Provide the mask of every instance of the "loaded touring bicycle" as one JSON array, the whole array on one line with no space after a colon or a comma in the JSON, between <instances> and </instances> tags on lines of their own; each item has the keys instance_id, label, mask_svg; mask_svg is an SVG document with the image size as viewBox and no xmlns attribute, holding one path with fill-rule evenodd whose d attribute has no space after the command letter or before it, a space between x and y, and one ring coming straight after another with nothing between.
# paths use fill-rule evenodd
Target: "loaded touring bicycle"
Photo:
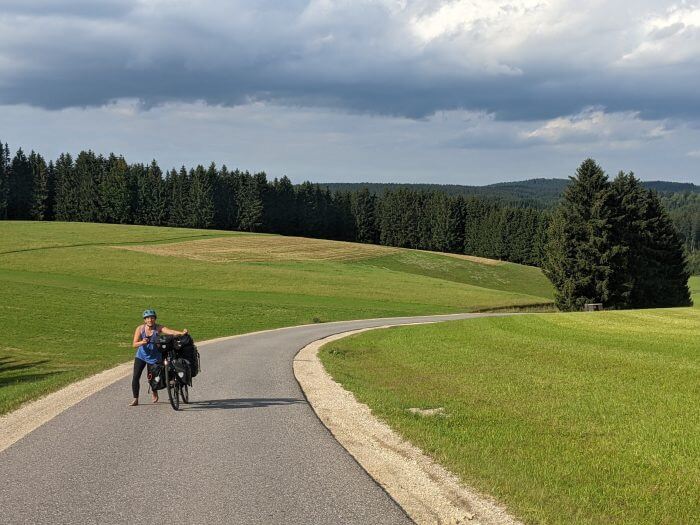
<instances>
[{"instance_id":1,"label":"loaded touring bicycle","mask_svg":"<svg viewBox=\"0 0 700 525\"><path fill-rule=\"evenodd\" d=\"M179 410L180 400L185 404L189 403L189 389L192 385L192 379L201 371L199 353L192 337L188 334L177 336L160 334L158 338L158 347L163 356L163 363L154 365L149 365L148 378L150 388L154 391L162 389L167 389L169 401L174 410Z\"/></svg>"}]
</instances>

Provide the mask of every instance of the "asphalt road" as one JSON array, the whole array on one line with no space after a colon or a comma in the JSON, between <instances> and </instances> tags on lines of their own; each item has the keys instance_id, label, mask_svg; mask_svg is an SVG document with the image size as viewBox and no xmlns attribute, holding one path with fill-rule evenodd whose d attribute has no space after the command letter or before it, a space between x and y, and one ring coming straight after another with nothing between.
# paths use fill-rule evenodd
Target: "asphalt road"
<instances>
[{"instance_id":1,"label":"asphalt road","mask_svg":"<svg viewBox=\"0 0 700 525\"><path fill-rule=\"evenodd\" d=\"M365 327L421 321L467 318L469 313L451 316L408 318L333 323L290 328L206 345L200 349L203 370L190 391L190 403L177 413L170 407L164 390L158 404L152 405L146 387L142 386L140 407L130 407L130 378L118 381L70 408L0 453L0 523L165 523L246 523L267 524L412 523L399 506L372 480L317 419L293 376L292 357L306 344L332 334Z\"/></svg>"}]
</instances>

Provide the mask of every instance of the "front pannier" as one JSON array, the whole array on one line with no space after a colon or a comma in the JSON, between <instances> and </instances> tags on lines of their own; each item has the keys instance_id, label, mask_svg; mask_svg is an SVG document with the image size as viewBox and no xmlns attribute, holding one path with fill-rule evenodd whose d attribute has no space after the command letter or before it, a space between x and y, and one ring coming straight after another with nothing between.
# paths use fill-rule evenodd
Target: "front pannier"
<instances>
[{"instance_id":1,"label":"front pannier","mask_svg":"<svg viewBox=\"0 0 700 525\"><path fill-rule=\"evenodd\" d=\"M152 391L156 391L162 389L166 387L165 378L165 374L164 367L159 364L147 364L147 377L149 385Z\"/></svg>"},{"instance_id":2,"label":"front pannier","mask_svg":"<svg viewBox=\"0 0 700 525\"><path fill-rule=\"evenodd\" d=\"M173 342L176 354L178 357L186 359L190 365L190 369L191 377L195 377L200 371L200 360L197 348L193 341L192 337L188 334L186 334L175 337Z\"/></svg>"},{"instance_id":3,"label":"front pannier","mask_svg":"<svg viewBox=\"0 0 700 525\"><path fill-rule=\"evenodd\" d=\"M188 385L191 386L191 369L189 361L183 358L175 358L172 363L176 373L181 380Z\"/></svg>"}]
</instances>

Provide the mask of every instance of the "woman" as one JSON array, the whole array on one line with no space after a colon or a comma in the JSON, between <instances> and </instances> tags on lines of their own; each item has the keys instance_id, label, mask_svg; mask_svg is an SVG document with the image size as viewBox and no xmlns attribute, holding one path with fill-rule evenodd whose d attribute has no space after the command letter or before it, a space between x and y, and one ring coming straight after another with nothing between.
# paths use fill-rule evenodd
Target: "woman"
<instances>
[{"instance_id":1,"label":"woman","mask_svg":"<svg viewBox=\"0 0 700 525\"><path fill-rule=\"evenodd\" d=\"M156 324L156 312L151 309L143 311L144 324L139 326L135 330L133 340L133 348L138 348L135 356L132 383L133 400L129 406L137 406L140 387L140 378L145 367L149 364L155 364L160 362L162 358L161 354L156 345L158 340L158 333L173 335L182 335L189 332L187 329L180 331L173 330L161 325ZM152 394L152 399L155 404L158 400L158 395L155 390Z\"/></svg>"}]
</instances>

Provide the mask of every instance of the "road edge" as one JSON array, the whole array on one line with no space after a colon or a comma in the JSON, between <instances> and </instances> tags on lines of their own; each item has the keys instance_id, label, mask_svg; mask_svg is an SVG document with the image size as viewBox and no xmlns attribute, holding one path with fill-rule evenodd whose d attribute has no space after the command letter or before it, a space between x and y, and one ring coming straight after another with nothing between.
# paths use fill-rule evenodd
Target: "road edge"
<instances>
[{"instance_id":1,"label":"road edge","mask_svg":"<svg viewBox=\"0 0 700 525\"><path fill-rule=\"evenodd\" d=\"M367 405L361 403L330 376L323 366L318 356L320 348L331 342L370 330L418 324L428 324L432 322L417 322L398 325L387 325L347 331L317 340L305 346L298 352L293 361L294 374L310 405L322 423L357 462L404 510L416 524L454 524L469 523L487 525L522 525L504 507L492 498L462 484L458 478L430 458L421 450L403 439L385 423L375 417Z\"/></svg>"}]
</instances>

